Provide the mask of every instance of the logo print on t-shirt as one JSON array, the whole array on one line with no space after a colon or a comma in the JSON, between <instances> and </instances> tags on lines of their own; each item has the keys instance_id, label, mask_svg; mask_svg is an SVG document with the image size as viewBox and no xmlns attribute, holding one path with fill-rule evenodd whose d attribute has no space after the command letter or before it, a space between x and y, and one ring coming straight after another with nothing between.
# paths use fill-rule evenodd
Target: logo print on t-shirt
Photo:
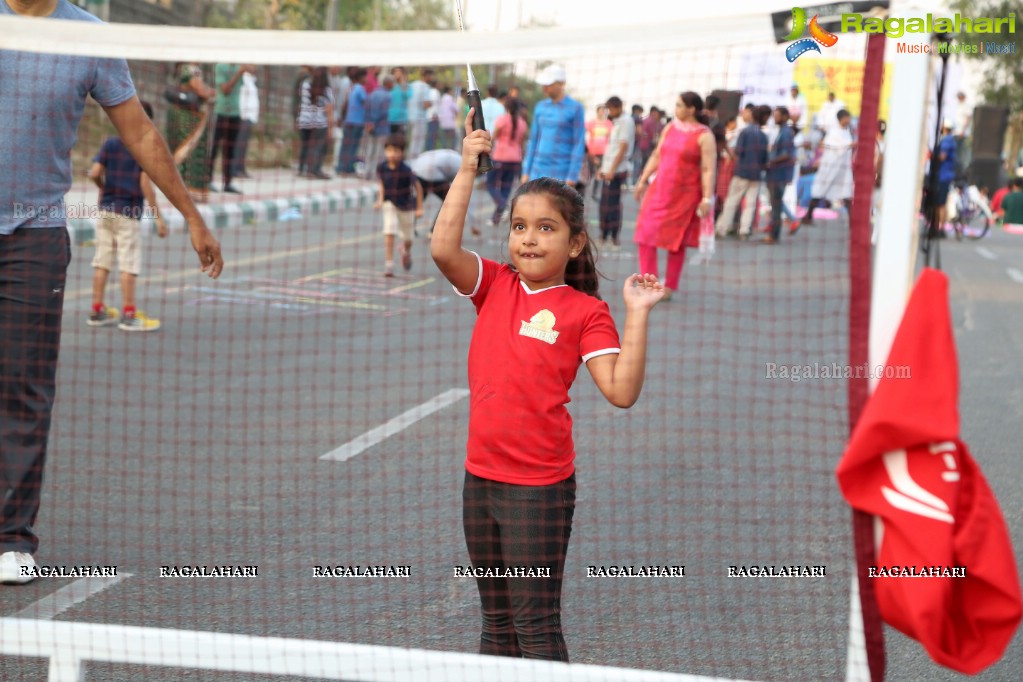
<instances>
[{"instance_id":1,"label":"logo print on t-shirt","mask_svg":"<svg viewBox=\"0 0 1023 682\"><path fill-rule=\"evenodd\" d=\"M559 332L553 330L556 320L554 315L548 309L544 309L533 315L529 322L523 321L521 323L519 334L525 336L543 341L549 344L554 344L559 334Z\"/></svg>"}]
</instances>

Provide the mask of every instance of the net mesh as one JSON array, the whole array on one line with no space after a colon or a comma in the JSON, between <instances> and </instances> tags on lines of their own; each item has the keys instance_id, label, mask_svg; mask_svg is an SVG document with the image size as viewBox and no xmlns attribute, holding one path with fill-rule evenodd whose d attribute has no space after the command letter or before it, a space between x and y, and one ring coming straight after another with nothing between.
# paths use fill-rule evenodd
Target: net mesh
<instances>
[{"instance_id":1,"label":"net mesh","mask_svg":"<svg viewBox=\"0 0 1023 682\"><path fill-rule=\"evenodd\" d=\"M466 653L479 649L480 603L474 579L454 575L470 563L461 526L461 496L469 404L465 360L476 317L469 303L456 297L429 257L429 231L441 201L430 194L415 228L408 271L396 254L389 278L367 148L355 145L353 174L336 171L345 150L333 125L307 168L330 178L301 177L302 134L295 123L302 82L298 64L406 64L414 81L427 63L456 96L465 77L460 54L416 59L417 35L391 36L406 52L379 47L349 61L341 48L266 57L246 35L215 50L198 39L198 63L181 56L189 42L143 50L122 33L104 55L134 50L130 75L174 151L201 129L180 168L225 253L225 272L216 282L200 275L182 216L158 193L169 236L160 239L150 214L142 218L137 308L161 323L156 333L128 333L115 324L89 325L101 232L97 188L86 176L113 129L101 106L89 99L70 152L72 184L65 197L72 253L64 288L59 370L37 533L40 568L116 567L116 576L43 578L3 593L3 617L155 628L160 644L153 650L134 629L79 633L75 651L93 655L88 679L245 679L274 670L257 648L217 639L203 660L240 662L241 667L214 673L193 659L171 663L175 651L190 651L193 631ZM690 248L677 293L650 315L646 384L638 404L625 411L610 406L583 371L571 392L579 489L564 578L561 619L573 663L742 679L835 679L844 675L852 556L849 514L831 475L848 434L844 372L848 354L848 240L844 215L822 211L817 226L784 236L778 248L720 239L712 256ZM742 102L783 104L790 80L780 48L744 46L753 18L700 54L656 44L646 53L609 51L593 40L536 51L544 31L484 37L502 61L473 56L480 86L518 87L532 126L540 72L555 59L567 68L569 94L583 103L588 121L607 96L671 112L679 91L748 90ZM259 119L224 136L242 135L230 174L239 193L225 192L223 156L210 163L218 116L174 107L164 97L189 64L204 85L217 85L216 62L235 64L253 61ZM598 242L601 293L620 329L624 319L623 280L638 268L634 232L638 203L626 190L621 245ZM385 655L354 659L349 679L494 679L461 658L408 671L396 648L392 666ZM4 629L0 679L43 679L46 622ZM486 258L508 261L508 220L491 224L495 204L481 183L474 193L464 244ZM5 175L16 196L35 196L54 185L31 156L14 156ZM46 23L14 26L0 42L5 69L21 39L48 44ZM652 578L603 577L623 567L684 566L684 575ZM590 237L599 236L598 182L583 178ZM225 567L257 575L177 578L190 567ZM752 241L761 241L770 221L766 193L756 207ZM115 266L101 300L125 313ZM438 148L449 139L439 124L425 126L425 149ZM336 569L353 566L409 575L344 577ZM813 577L745 577L794 566ZM551 669L523 667L515 679L547 679ZM621 671L593 668L584 679L626 679ZM24 121L8 121L5 134L33 137ZM335 655L303 652L298 641L282 658ZM638 28L627 39L643 44Z\"/></svg>"}]
</instances>

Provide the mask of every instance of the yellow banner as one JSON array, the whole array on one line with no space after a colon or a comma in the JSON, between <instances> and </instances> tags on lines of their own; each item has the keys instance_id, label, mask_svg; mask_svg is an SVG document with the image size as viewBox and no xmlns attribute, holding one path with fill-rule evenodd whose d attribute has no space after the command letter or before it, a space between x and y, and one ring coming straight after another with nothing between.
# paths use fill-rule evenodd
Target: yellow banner
<instances>
[{"instance_id":1,"label":"yellow banner","mask_svg":"<svg viewBox=\"0 0 1023 682\"><path fill-rule=\"evenodd\" d=\"M837 99L842 100L852 115L858 117L861 110L864 62L855 60L821 59L808 58L799 60L794 65L793 78L806 100L808 109L815 114L826 100L828 92L834 92ZM888 103L891 78L891 65L884 64L879 117L887 120Z\"/></svg>"}]
</instances>

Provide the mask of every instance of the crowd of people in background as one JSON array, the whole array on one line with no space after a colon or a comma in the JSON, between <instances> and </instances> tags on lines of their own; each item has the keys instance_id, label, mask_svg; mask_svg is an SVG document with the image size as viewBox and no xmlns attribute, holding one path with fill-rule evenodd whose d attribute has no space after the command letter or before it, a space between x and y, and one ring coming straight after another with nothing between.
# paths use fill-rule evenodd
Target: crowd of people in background
<instances>
[{"instance_id":1,"label":"crowd of people in background","mask_svg":"<svg viewBox=\"0 0 1023 682\"><path fill-rule=\"evenodd\" d=\"M709 199L713 230L719 238L751 239L755 233L767 232L761 242L771 245L811 224L824 206L834 211L847 210L852 198L852 167L856 128L850 108L832 91L814 112L795 83L780 107L746 103L738 114L722 116L720 98L713 94L701 99L696 120L708 130L714 149ZM666 129L679 123L679 113L636 103L627 108L616 95L587 109L567 92L565 68L553 63L535 79L543 94L530 110L515 86L488 85L480 111L493 141L494 170L486 176L486 189L494 203L492 223L501 222L514 186L544 175L562 180L599 205L600 244L611 251L620 247L621 195L652 180L661 161ZM461 149L459 123L468 108L457 87L440 81L434 68L305 66L299 68L292 91L293 157L299 177L314 180L344 177L378 180L388 141L402 143L402 159L411 162L427 151ZM197 64L181 64L175 70L176 89L192 93L183 106L171 106L167 124L168 139L194 200L205 201L210 191L242 192L233 180L246 177L251 136L260 119L259 83L252 65L216 64L212 86L207 85ZM969 161L965 141L971 110L962 92L957 107L944 123L938 151L935 202L942 207L959 200L959 190L950 187ZM989 216L1000 217L991 198L998 188L978 188L970 194ZM882 120L875 148L878 187L883 159L885 126ZM703 168L692 167L687 172L693 187L703 182ZM221 157L220 186L213 181L217 156ZM939 219L943 224L949 211L941 208ZM692 243L692 234L674 246ZM677 279L669 275L669 294ZM679 256L671 257L671 275ZM760 208L770 204L770 218Z\"/></svg>"},{"instance_id":2,"label":"crowd of people in background","mask_svg":"<svg viewBox=\"0 0 1023 682\"><path fill-rule=\"evenodd\" d=\"M426 151L441 149L460 150L462 136L458 134L458 121L465 111L465 102L453 86L439 81L434 70L428 67L410 71L406 68L301 66L296 75L291 96L292 158L300 178L325 180L333 177L324 166L332 160L334 176L375 179L388 137L399 134L406 142L405 155L410 161ZM247 164L254 130L260 121L260 93L256 67L250 65L216 64L212 86L207 83L199 64L177 64L174 71L174 83L168 90L167 138L195 201L207 201L210 192L243 193L234 180L249 177ZM512 147L524 145L528 126L517 122L530 118L513 85L506 90L490 85L482 102L483 115L492 134L499 119L507 119L505 149L501 153L503 176L507 176L511 164L522 164L521 154ZM221 160L221 183L216 184L214 171L218 156Z\"/></svg>"}]
</instances>

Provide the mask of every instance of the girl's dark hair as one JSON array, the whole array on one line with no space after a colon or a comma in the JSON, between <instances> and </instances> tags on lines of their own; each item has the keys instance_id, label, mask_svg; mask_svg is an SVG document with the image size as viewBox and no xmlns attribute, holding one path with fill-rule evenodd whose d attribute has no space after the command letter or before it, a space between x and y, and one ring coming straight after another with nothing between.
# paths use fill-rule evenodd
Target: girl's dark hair
<instances>
[{"instance_id":1,"label":"girl's dark hair","mask_svg":"<svg viewBox=\"0 0 1023 682\"><path fill-rule=\"evenodd\" d=\"M599 273L596 267L596 257L587 230L584 215L584 202L582 196L573 188L561 181L550 177L539 177L521 185L511 199L510 211L513 215L515 206L519 198L525 195L538 194L547 196L569 226L571 237L583 233L587 238L580 254L568 261L565 273L565 283L583 293L599 298Z\"/></svg>"},{"instance_id":2,"label":"girl's dark hair","mask_svg":"<svg viewBox=\"0 0 1023 682\"><path fill-rule=\"evenodd\" d=\"M511 130L512 138L514 140L517 129L517 123L521 106L521 104L518 99L513 98L509 98L506 103L506 109L511 119Z\"/></svg>"},{"instance_id":3,"label":"girl's dark hair","mask_svg":"<svg viewBox=\"0 0 1023 682\"><path fill-rule=\"evenodd\" d=\"M315 106L319 106L319 98L323 97L329 85L328 71L326 67L315 67L312 73L310 85L310 102Z\"/></svg>"},{"instance_id":4,"label":"girl's dark hair","mask_svg":"<svg viewBox=\"0 0 1023 682\"><path fill-rule=\"evenodd\" d=\"M709 125L709 116L704 109L704 102L700 95L692 91L686 91L679 96L686 106L695 108L695 117L698 122L704 125Z\"/></svg>"}]
</instances>

